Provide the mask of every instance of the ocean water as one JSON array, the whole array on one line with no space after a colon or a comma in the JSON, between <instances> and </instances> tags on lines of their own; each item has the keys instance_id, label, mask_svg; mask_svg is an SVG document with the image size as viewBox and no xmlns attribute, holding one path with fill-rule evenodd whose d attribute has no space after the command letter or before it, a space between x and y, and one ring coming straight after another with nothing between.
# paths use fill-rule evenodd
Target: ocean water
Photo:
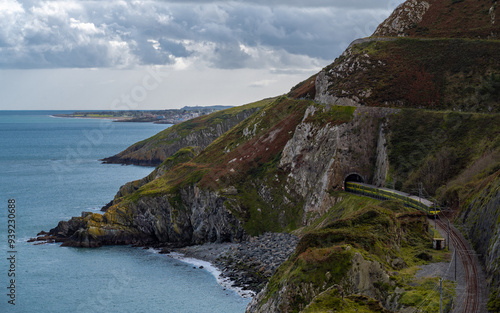
<instances>
[{"instance_id":1,"label":"ocean water","mask_svg":"<svg viewBox=\"0 0 500 313\"><path fill-rule=\"evenodd\" d=\"M150 173L153 168L102 164L97 160L113 155L135 142L146 138L169 126L139 123L113 123L107 120L74 119L54 118L49 115L61 112L27 111L0 111L0 312L197 312L243 312L250 299L241 298L235 291L222 287L212 273L176 259L147 250L125 246L117 246L89 249L62 247L58 244L35 245L26 241L42 230L47 231L56 226L59 221L80 215L82 211L97 211L113 198L119 187L129 181L141 178ZM15 216L9 214L9 199L15 199ZM9 247L8 237L14 230L16 241L14 247ZM15 306L9 303L13 298L15 294Z\"/></svg>"}]
</instances>

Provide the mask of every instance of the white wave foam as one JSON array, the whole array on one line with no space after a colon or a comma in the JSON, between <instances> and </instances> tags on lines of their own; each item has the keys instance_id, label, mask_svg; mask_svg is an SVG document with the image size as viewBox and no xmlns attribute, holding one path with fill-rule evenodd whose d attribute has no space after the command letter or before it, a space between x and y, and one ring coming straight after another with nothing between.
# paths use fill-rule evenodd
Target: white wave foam
<instances>
[{"instance_id":1,"label":"white wave foam","mask_svg":"<svg viewBox=\"0 0 500 313\"><path fill-rule=\"evenodd\" d=\"M219 285L220 285L224 288L229 289L234 291L244 298L251 298L255 296L255 292L248 290L244 290L240 287L233 286L231 280L222 276L222 272L212 264L209 262L193 258L185 257L182 253L172 252L165 255L169 257L194 266L200 268L201 266L207 271L215 277ZM148 250L154 253L159 253L159 250L153 249Z\"/></svg>"},{"instance_id":2,"label":"white wave foam","mask_svg":"<svg viewBox=\"0 0 500 313\"><path fill-rule=\"evenodd\" d=\"M101 209L102 207L95 206L93 207L87 208L86 211L91 212L102 212Z\"/></svg>"}]
</instances>

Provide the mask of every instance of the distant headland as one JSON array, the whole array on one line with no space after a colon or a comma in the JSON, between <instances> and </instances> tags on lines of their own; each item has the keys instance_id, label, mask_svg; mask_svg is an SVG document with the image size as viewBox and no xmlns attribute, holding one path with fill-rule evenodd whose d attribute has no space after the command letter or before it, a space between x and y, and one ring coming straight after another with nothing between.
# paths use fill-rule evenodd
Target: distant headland
<instances>
[{"instance_id":1,"label":"distant headland","mask_svg":"<svg viewBox=\"0 0 500 313\"><path fill-rule=\"evenodd\" d=\"M54 117L71 118L107 119L111 119L115 122L135 122L163 124L177 124L194 118L221 110L231 108L231 106L186 106L180 109L154 110L135 110L113 111L78 111L68 114L55 114Z\"/></svg>"}]
</instances>

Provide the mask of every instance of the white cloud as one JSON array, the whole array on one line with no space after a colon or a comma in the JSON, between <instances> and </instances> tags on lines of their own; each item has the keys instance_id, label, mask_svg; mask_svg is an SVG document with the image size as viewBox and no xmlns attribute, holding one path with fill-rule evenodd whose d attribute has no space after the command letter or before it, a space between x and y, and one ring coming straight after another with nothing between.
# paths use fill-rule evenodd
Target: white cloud
<instances>
[{"instance_id":1,"label":"white cloud","mask_svg":"<svg viewBox=\"0 0 500 313\"><path fill-rule=\"evenodd\" d=\"M110 104L142 82L150 67L161 68L170 74L162 80L161 87L149 93L146 100L138 105L137 109L153 109L181 107L185 105L207 105L216 104L237 105L285 93L298 82L307 78L329 63L344 50L353 39L371 35L375 28L402 0L375 1L371 0L246 0L216 1L211 0L103 1L70 0L64 1L40 0L0 0L0 84L2 88L2 109L110 109Z\"/></svg>"},{"instance_id":2,"label":"white cloud","mask_svg":"<svg viewBox=\"0 0 500 313\"><path fill-rule=\"evenodd\" d=\"M15 46L22 43L21 29L17 22L24 15L24 10L22 6L16 1L5 0L0 2L0 47L5 46Z\"/></svg>"},{"instance_id":3,"label":"white cloud","mask_svg":"<svg viewBox=\"0 0 500 313\"><path fill-rule=\"evenodd\" d=\"M108 51L107 57L111 60L111 64L113 64L118 68L127 68L132 66L137 63L137 59L135 55L131 51L130 44L134 45L136 43L132 41L131 43L119 40L111 40L108 42L107 53Z\"/></svg>"},{"instance_id":4,"label":"white cloud","mask_svg":"<svg viewBox=\"0 0 500 313\"><path fill-rule=\"evenodd\" d=\"M90 35L97 34L103 34L104 32L103 30L97 29L93 23L85 23L77 20L73 18L70 18L70 28L77 29L85 33Z\"/></svg>"},{"instance_id":5,"label":"white cloud","mask_svg":"<svg viewBox=\"0 0 500 313\"><path fill-rule=\"evenodd\" d=\"M333 59L349 42L358 37L369 35L370 30L387 15L392 7L403 0L376 4L371 0L342 1L338 0L290 1L125 1L64 1L30 0L23 2L5 0L0 3L0 68L8 68L125 67L153 64L167 64L178 63L180 58L186 59L184 63L197 62L219 68L255 68L301 66L307 67Z\"/></svg>"}]
</instances>

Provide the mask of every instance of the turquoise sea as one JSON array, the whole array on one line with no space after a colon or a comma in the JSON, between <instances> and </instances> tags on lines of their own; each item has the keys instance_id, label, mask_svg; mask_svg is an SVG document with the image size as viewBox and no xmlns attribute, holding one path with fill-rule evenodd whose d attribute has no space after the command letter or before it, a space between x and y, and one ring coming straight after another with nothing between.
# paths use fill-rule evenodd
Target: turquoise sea
<instances>
[{"instance_id":1,"label":"turquoise sea","mask_svg":"<svg viewBox=\"0 0 500 313\"><path fill-rule=\"evenodd\" d=\"M211 273L175 259L146 250L124 246L105 247L96 249L63 248L58 244L35 245L26 241L42 230L47 231L56 226L59 221L80 215L82 211L97 211L113 198L119 187L129 181L145 177L153 168L102 164L97 160L115 154L132 144L165 129L169 125L158 125L147 123L113 123L107 120L53 118L52 114L69 112L53 111L0 111L0 291L0 312L173 312L177 313L192 312L200 313L205 312L243 312L249 300L241 297L235 292L222 287ZM9 215L9 199L15 199L15 215ZM16 240L14 247L9 247L9 230ZM15 306L9 303L13 293L15 297Z\"/></svg>"}]
</instances>

